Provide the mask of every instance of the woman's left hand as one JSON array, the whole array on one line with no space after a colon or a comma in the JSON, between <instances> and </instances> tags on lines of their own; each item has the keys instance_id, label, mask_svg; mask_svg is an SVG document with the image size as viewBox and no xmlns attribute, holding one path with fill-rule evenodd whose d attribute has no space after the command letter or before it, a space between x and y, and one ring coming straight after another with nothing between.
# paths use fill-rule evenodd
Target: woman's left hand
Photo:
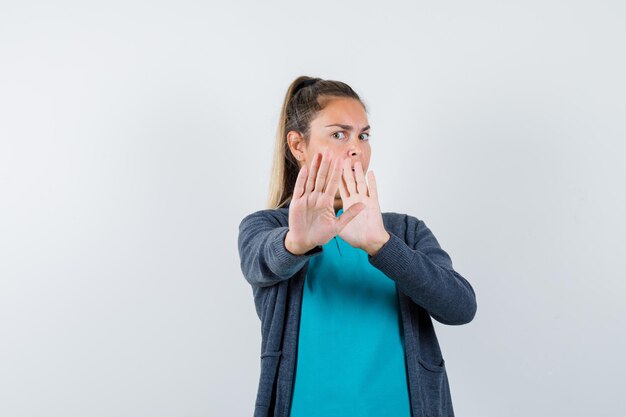
<instances>
[{"instance_id":1,"label":"woman's left hand","mask_svg":"<svg viewBox=\"0 0 626 417\"><path fill-rule=\"evenodd\" d=\"M350 159L346 158L343 162L342 175L342 180L339 187L343 205L344 212L356 203L361 202L365 203L365 208L348 223L339 234L342 239L354 247L362 249L372 256L390 239L390 235L385 229L379 204L376 182L373 171L368 171L367 184L361 163L357 160L354 173L350 165Z\"/></svg>"}]
</instances>

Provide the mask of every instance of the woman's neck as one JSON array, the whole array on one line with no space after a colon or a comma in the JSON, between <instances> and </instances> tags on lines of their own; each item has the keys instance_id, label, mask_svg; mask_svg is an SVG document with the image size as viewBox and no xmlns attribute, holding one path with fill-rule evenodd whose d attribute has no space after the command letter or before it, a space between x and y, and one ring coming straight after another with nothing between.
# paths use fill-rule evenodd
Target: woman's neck
<instances>
[{"instance_id":1,"label":"woman's neck","mask_svg":"<svg viewBox=\"0 0 626 417\"><path fill-rule=\"evenodd\" d=\"M334 208L336 214L343 206L343 202L341 198L336 198L334 201Z\"/></svg>"}]
</instances>

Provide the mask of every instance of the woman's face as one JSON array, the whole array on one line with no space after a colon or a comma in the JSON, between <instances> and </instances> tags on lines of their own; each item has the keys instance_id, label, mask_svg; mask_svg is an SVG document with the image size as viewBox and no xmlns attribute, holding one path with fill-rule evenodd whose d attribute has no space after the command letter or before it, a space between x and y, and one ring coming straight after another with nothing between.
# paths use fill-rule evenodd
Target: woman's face
<instances>
[{"instance_id":1,"label":"woman's face","mask_svg":"<svg viewBox=\"0 0 626 417\"><path fill-rule=\"evenodd\" d=\"M369 141L369 125L365 110L359 101L351 98L337 97L332 97L310 123L310 139L308 145L304 143L300 134L294 131L288 132L288 140L289 146L296 159L300 156L299 166L306 164L310 172L311 163L317 153L323 154L326 149L330 153L331 163L337 159L349 157L351 168L359 160L364 173L367 172L370 160L371 152ZM335 198L335 207L341 207L341 197L338 189Z\"/></svg>"}]
</instances>

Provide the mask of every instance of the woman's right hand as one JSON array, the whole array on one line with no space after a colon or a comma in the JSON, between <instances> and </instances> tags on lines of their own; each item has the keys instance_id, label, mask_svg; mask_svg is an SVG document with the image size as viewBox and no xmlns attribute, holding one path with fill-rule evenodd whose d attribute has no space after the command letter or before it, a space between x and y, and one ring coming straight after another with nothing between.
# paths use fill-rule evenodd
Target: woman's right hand
<instances>
[{"instance_id":1,"label":"woman's right hand","mask_svg":"<svg viewBox=\"0 0 626 417\"><path fill-rule=\"evenodd\" d=\"M318 245L322 246L339 233L359 212L365 208L365 203L355 203L337 219L334 207L334 202L341 178L342 160L331 161L329 152L325 151L323 155L316 154L311 164L310 173L306 163L302 166L297 177L289 209L289 229L285 238L285 246L288 251L297 255L304 254Z\"/></svg>"}]
</instances>

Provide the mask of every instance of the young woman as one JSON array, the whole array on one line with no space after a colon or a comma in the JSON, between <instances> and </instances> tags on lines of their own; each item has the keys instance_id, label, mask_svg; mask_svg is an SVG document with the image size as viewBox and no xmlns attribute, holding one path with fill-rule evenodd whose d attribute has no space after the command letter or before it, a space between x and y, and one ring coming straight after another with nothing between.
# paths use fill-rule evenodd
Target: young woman
<instances>
[{"instance_id":1,"label":"young woman","mask_svg":"<svg viewBox=\"0 0 626 417\"><path fill-rule=\"evenodd\" d=\"M269 208L247 215L239 225L238 248L244 277L251 284L257 313L261 321L261 369L254 416L306 417L357 416L429 417L454 415L445 364L430 317L444 324L457 325L469 323L475 315L477 307L475 293L469 282L453 269L452 261L424 222L410 215L391 212L381 213L374 173L368 170L371 153L370 132L365 105L353 89L343 82L302 76L293 81L287 92L280 117L270 189Z\"/></svg>"}]
</instances>

